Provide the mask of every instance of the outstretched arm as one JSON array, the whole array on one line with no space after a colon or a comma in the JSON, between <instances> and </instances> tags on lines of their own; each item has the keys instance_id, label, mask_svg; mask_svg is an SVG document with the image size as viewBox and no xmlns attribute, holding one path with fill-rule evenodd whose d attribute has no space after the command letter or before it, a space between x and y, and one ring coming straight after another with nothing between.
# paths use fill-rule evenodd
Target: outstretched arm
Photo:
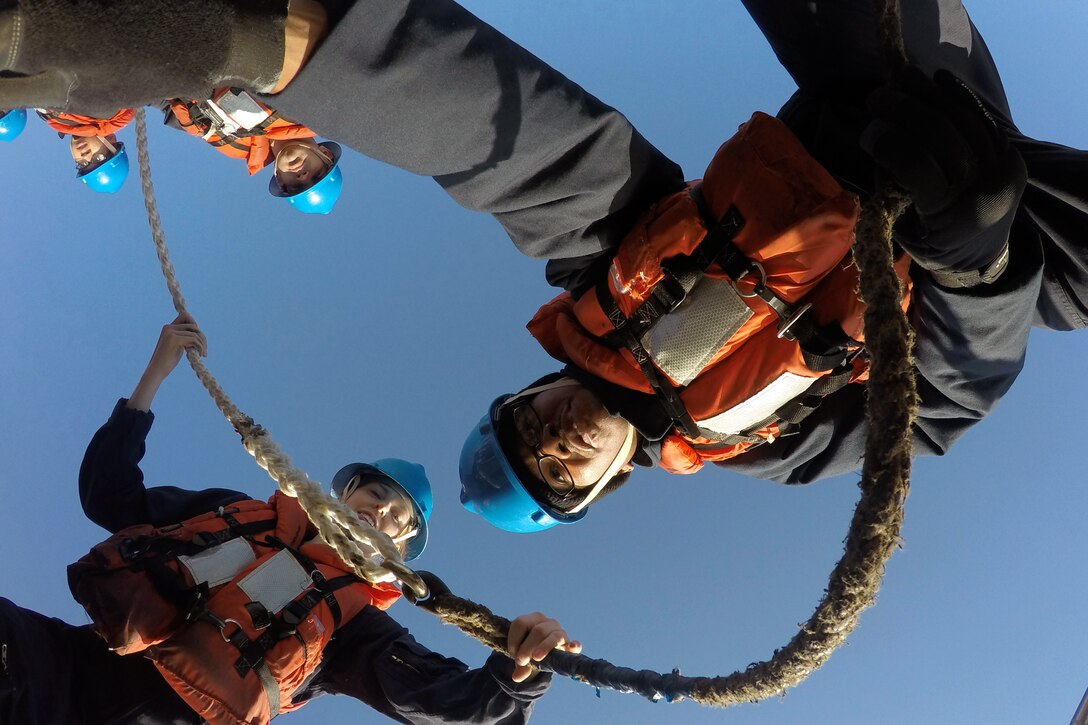
<instances>
[{"instance_id":1,"label":"outstretched arm","mask_svg":"<svg viewBox=\"0 0 1088 725\"><path fill-rule=\"evenodd\" d=\"M471 669L457 659L444 657L425 648L387 614L371 607L349 621L326 648L318 675L296 696L296 702L325 693L350 695L395 720L412 724L459 723L483 725L519 725L527 721L537 700L548 690L551 676L530 667L556 646L573 653L581 650L581 643L570 641L558 622L535 612L512 621L509 637L511 655L521 662L493 652L482 667Z\"/></svg>"},{"instance_id":2,"label":"outstretched arm","mask_svg":"<svg viewBox=\"0 0 1088 725\"><path fill-rule=\"evenodd\" d=\"M192 317L186 312L181 312L173 322L163 327L151 359L126 405L127 408L148 412L154 397L163 381L174 371L185 350L192 349L202 356L207 355L207 343L204 334L200 331Z\"/></svg>"},{"instance_id":3,"label":"outstretched arm","mask_svg":"<svg viewBox=\"0 0 1088 725\"><path fill-rule=\"evenodd\" d=\"M151 359L130 399L119 401L109 419L96 433L88 445L79 473L79 489L82 506L89 519L112 532L137 524L165 525L179 522L229 503L249 498L246 494L223 489L209 489L195 492L172 487L145 488L139 463L145 452L145 439L154 420L150 405L160 385L177 365L184 349L191 347L203 354L207 351L204 337L189 316L183 313L172 323L164 327Z\"/></svg>"}]
</instances>

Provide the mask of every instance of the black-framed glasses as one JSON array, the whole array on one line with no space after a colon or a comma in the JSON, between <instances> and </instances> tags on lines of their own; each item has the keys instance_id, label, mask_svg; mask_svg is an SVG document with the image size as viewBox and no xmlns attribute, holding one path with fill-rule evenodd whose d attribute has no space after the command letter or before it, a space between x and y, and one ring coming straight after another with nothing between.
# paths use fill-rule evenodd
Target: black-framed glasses
<instances>
[{"instance_id":1,"label":"black-framed glasses","mask_svg":"<svg viewBox=\"0 0 1088 725\"><path fill-rule=\"evenodd\" d=\"M561 496L571 493L575 487L573 476L563 462L554 455L544 454L540 448L543 441L544 427L539 416L529 401L519 401L511 407L510 414L517 432L521 440L533 453L541 479L554 491Z\"/></svg>"}]
</instances>

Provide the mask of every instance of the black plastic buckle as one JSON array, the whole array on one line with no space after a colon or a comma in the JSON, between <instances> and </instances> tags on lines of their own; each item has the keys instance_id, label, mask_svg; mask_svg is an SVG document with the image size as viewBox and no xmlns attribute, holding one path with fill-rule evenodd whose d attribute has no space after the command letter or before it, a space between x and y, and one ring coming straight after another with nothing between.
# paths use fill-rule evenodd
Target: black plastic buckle
<instances>
[{"instance_id":1,"label":"black plastic buckle","mask_svg":"<svg viewBox=\"0 0 1088 725\"><path fill-rule=\"evenodd\" d=\"M124 561L132 562L141 559L146 550L142 543L130 538L127 538L118 544L118 551Z\"/></svg>"}]
</instances>

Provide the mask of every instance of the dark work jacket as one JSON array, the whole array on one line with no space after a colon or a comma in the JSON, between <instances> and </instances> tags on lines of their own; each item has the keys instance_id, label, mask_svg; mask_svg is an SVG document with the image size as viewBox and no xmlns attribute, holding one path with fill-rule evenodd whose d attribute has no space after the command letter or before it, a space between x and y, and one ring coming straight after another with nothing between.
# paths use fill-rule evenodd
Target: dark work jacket
<instances>
[{"instance_id":1,"label":"dark work jacket","mask_svg":"<svg viewBox=\"0 0 1088 725\"><path fill-rule=\"evenodd\" d=\"M460 661L428 651L386 613L369 607L342 626L325 649L322 662L312 678L295 694L295 701L307 700L325 693L350 695L391 718L406 723L459 723L515 725L528 720L534 704L550 685L550 674L542 673L522 684L511 682L512 660L493 652L481 669L470 669ZM125 408L123 398L88 446L80 472L79 487L82 504L88 518L112 532L140 522L159 526L178 522L251 496L224 488L190 491L172 487L146 488L138 465L145 451L145 440L154 415ZM108 693L108 697L86 698L85 707L103 707L101 718L86 714L87 721L100 725L174 725L204 722L170 691L150 662L138 657L111 657L139 673L140 688L119 686L108 667L99 669L100 682L79 684L88 693ZM120 719L104 713L126 713Z\"/></svg>"}]
</instances>

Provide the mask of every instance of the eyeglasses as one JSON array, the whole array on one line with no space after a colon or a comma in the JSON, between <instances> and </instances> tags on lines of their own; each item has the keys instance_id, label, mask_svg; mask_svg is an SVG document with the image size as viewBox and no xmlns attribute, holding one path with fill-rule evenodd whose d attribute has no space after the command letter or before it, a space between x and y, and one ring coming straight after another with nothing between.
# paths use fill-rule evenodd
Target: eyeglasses
<instances>
[{"instance_id":1,"label":"eyeglasses","mask_svg":"<svg viewBox=\"0 0 1088 725\"><path fill-rule=\"evenodd\" d=\"M511 408L510 413L516 429L521 440L533 453L541 479L554 491L561 496L571 493L575 487L573 476L563 462L554 455L544 454L540 449L543 439L544 427L539 416L529 401L519 401Z\"/></svg>"},{"instance_id":2,"label":"eyeglasses","mask_svg":"<svg viewBox=\"0 0 1088 725\"><path fill-rule=\"evenodd\" d=\"M109 159L112 156L103 152L95 153L89 160L81 160L76 162L76 166L78 170L82 171L94 166L99 165Z\"/></svg>"},{"instance_id":3,"label":"eyeglasses","mask_svg":"<svg viewBox=\"0 0 1088 725\"><path fill-rule=\"evenodd\" d=\"M80 160L76 162L77 173L83 172L91 168L95 168L113 157L117 153L118 149L121 145L115 146L107 139L103 137L99 137L106 149L96 153L88 160Z\"/></svg>"}]
</instances>

